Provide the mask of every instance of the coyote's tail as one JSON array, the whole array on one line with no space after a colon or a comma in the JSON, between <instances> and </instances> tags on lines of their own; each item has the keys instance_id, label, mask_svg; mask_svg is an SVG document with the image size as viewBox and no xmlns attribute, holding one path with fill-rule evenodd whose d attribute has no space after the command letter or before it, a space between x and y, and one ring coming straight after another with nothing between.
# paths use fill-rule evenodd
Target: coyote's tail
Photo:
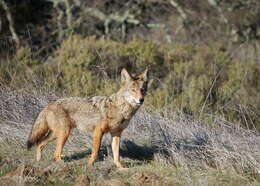
<instances>
[{"instance_id":1,"label":"coyote's tail","mask_svg":"<svg viewBox=\"0 0 260 186\"><path fill-rule=\"evenodd\" d=\"M36 120L32 128L31 133L27 141L27 149L29 149L38 142L45 136L49 129L48 124L47 126L46 115L46 110L44 109L39 115Z\"/></svg>"}]
</instances>

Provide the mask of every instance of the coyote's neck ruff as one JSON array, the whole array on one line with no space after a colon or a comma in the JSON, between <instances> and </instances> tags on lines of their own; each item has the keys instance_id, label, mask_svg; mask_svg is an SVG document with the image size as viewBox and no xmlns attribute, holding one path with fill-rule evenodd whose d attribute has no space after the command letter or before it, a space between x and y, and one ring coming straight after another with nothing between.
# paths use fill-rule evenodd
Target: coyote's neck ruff
<instances>
[{"instance_id":1,"label":"coyote's neck ruff","mask_svg":"<svg viewBox=\"0 0 260 186\"><path fill-rule=\"evenodd\" d=\"M40 160L42 150L46 144L53 140L57 139L57 145L55 153L55 160L61 160L61 151L69 135L71 129L76 127L84 131L90 131L94 133L93 138L92 154L88 165L93 165L98 153L103 134L108 132L111 133L112 139L112 146L114 161L118 168L123 168L119 160L119 142L122 131L128 126L129 121L131 118L142 104L147 90L147 70L138 76L133 78L124 68L121 73L121 86L118 92L108 97L104 96L97 96L90 98L70 98L60 99L47 105L39 115L33 127L28 143L28 147L30 147L37 142L37 160Z\"/></svg>"}]
</instances>

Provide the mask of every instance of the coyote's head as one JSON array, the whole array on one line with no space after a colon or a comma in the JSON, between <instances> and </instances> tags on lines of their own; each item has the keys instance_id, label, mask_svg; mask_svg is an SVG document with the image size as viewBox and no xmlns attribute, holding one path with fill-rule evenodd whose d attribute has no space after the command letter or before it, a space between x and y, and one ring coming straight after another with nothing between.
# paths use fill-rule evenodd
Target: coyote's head
<instances>
[{"instance_id":1,"label":"coyote's head","mask_svg":"<svg viewBox=\"0 0 260 186\"><path fill-rule=\"evenodd\" d=\"M126 69L122 69L121 74L121 91L120 91L127 102L129 102L132 106L137 107L141 105L144 101L144 98L146 94L147 90L148 79L147 75L148 69L147 69L142 73L139 75L135 77L133 77L128 73Z\"/></svg>"}]
</instances>

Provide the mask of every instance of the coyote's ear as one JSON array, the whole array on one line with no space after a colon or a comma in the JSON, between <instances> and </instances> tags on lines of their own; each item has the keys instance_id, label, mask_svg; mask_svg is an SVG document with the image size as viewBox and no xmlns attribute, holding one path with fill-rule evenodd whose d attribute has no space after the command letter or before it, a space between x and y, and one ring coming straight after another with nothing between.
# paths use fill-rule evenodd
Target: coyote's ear
<instances>
[{"instance_id":1,"label":"coyote's ear","mask_svg":"<svg viewBox=\"0 0 260 186\"><path fill-rule=\"evenodd\" d=\"M131 80L132 79L131 76L125 68L123 68L121 72L121 82L127 82Z\"/></svg>"},{"instance_id":2,"label":"coyote's ear","mask_svg":"<svg viewBox=\"0 0 260 186\"><path fill-rule=\"evenodd\" d=\"M148 68L146 68L144 72L139 75L139 78L144 81L148 81Z\"/></svg>"}]
</instances>

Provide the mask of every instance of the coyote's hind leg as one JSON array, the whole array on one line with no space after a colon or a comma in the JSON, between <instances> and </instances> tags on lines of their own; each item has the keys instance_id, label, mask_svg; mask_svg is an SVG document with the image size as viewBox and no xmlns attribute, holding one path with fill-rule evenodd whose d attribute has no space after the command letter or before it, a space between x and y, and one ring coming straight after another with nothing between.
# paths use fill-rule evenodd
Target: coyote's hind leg
<instances>
[{"instance_id":1,"label":"coyote's hind leg","mask_svg":"<svg viewBox=\"0 0 260 186\"><path fill-rule=\"evenodd\" d=\"M61 154L63 147L67 140L70 133L70 128L65 128L67 129L62 129L64 130L57 132L59 133L55 135L57 135L57 140L56 149L54 155L54 160L57 161L61 161Z\"/></svg>"},{"instance_id":2,"label":"coyote's hind leg","mask_svg":"<svg viewBox=\"0 0 260 186\"><path fill-rule=\"evenodd\" d=\"M37 143L36 154L36 159L38 162L41 158L41 154L44 147L50 142L56 139L55 138L55 137L51 131L44 139Z\"/></svg>"}]
</instances>

